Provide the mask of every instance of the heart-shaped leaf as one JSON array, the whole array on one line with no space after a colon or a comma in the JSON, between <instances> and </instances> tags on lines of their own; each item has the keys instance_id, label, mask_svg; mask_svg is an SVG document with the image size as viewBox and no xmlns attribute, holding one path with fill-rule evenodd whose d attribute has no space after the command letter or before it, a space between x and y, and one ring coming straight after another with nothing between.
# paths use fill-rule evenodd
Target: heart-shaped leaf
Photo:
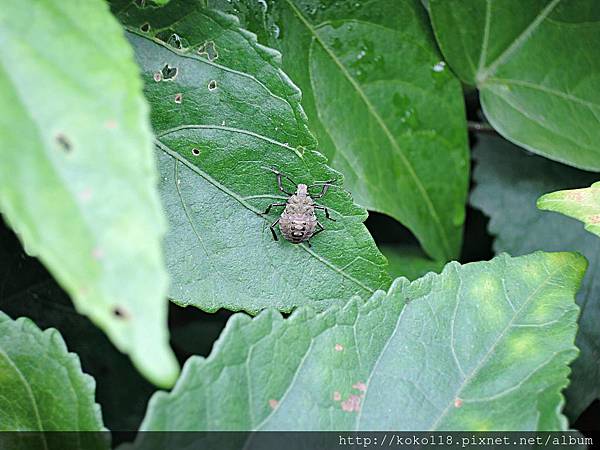
<instances>
[{"instance_id":1,"label":"heart-shaped leaf","mask_svg":"<svg viewBox=\"0 0 600 450\"><path fill-rule=\"evenodd\" d=\"M233 316L209 358L193 357L186 362L181 378L171 393L159 392L152 398L141 430L490 430L565 430L568 424L560 412L563 401L560 391L568 384L568 364L578 355L574 343L578 310L573 300L586 267L584 258L573 253L538 253L514 259L504 254L490 261L462 265L449 263L440 275L430 274L411 283L404 278L397 279L387 294L379 290L368 302L356 298L318 314L311 308L300 308L287 320L271 309L252 319L242 314Z\"/></svg>"},{"instance_id":2,"label":"heart-shaped leaf","mask_svg":"<svg viewBox=\"0 0 600 450\"><path fill-rule=\"evenodd\" d=\"M162 178L160 189L171 227L166 242L167 263L172 276L171 298L178 304L193 305L208 311L224 308L256 312L266 307L289 311L296 306L320 302L320 307L355 294L368 298L376 289L389 286L384 260L363 224L367 212L356 205L342 187L341 177L327 166L324 157L314 150L316 140L310 135L300 103L300 93L279 68L279 54L257 44L255 36L241 29L235 18L202 7L199 1L173 0L163 9L140 9L132 2L113 2L113 8L130 30L129 36L146 82L146 95L152 105L152 120L157 136L158 157ZM275 207L268 216L263 214L268 204L286 202L287 196L278 189L273 167L300 184L336 180L319 202L330 210L332 220L317 212L325 230L311 240L313 246L292 244L281 237L275 242L268 227L282 211ZM295 186L284 178L284 189L294 190ZM311 193L321 191L318 186Z\"/></svg>"},{"instance_id":3,"label":"heart-shaped leaf","mask_svg":"<svg viewBox=\"0 0 600 450\"><path fill-rule=\"evenodd\" d=\"M600 351L600 281L600 239L584 230L579 222L561 215L539 211L534 205L541 194L562 188L592 183L597 178L597 174L587 173L526 153L517 147L499 138L481 135L474 152L476 163L474 177L477 185L472 194L471 203L490 217L489 232L495 236L494 246L495 252L509 252L514 255L520 255L541 249L547 251L577 251L588 259L590 265L577 298L581 311L576 343L581 353L572 365L571 383L566 391L567 402L566 411L573 423L579 415L593 400L600 397L600 362L597 356Z\"/></svg>"},{"instance_id":4,"label":"heart-shaped leaf","mask_svg":"<svg viewBox=\"0 0 600 450\"><path fill-rule=\"evenodd\" d=\"M257 32L262 40L282 52L284 69L304 92L303 104L318 139L321 151L329 158L333 167L345 174L347 186L357 202L369 209L387 214L407 226L416 236L427 253L435 259L446 261L457 257L460 249L469 171L465 114L460 83L447 68L437 49L425 10L418 0L378 0L366 2L345 2L313 0L273 0L262 2L245 0L232 3L225 0L209 0L209 4L237 14L251 31Z\"/></svg>"},{"instance_id":5,"label":"heart-shaped leaf","mask_svg":"<svg viewBox=\"0 0 600 450\"><path fill-rule=\"evenodd\" d=\"M468 84L476 85L480 91L482 105L487 119L506 138L533 152L579 168L600 171L600 72L600 60L597 56L597 50L600 46L600 3L595 0L577 0L569 2L558 0L430 0L431 17L439 44L452 69Z\"/></svg>"},{"instance_id":6,"label":"heart-shaped leaf","mask_svg":"<svg viewBox=\"0 0 600 450\"><path fill-rule=\"evenodd\" d=\"M596 182L587 188L560 191L547 194L543 196L538 200L537 205L539 209L558 212L577 219L585 223L585 230L600 236L600 182Z\"/></svg>"},{"instance_id":7,"label":"heart-shaped leaf","mask_svg":"<svg viewBox=\"0 0 600 450\"><path fill-rule=\"evenodd\" d=\"M43 0L28 6L19 0L6 0L0 9L0 107L5 112L0 118L0 209L23 242L28 253L38 257L70 295L80 313L87 315L104 330L121 351L128 353L139 370L154 383L169 387L178 375L177 363L168 345L167 315L167 275L162 256L161 241L166 226L156 190L156 174L148 112L131 49L123 37L123 31L102 0L80 2Z\"/></svg>"}]
</instances>

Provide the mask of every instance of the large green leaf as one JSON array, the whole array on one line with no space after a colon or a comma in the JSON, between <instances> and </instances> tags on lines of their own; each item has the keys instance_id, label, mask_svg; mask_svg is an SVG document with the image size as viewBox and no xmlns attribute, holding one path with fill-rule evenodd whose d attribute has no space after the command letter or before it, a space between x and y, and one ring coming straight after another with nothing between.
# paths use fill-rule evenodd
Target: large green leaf
<instances>
[{"instance_id":1,"label":"large green leaf","mask_svg":"<svg viewBox=\"0 0 600 450\"><path fill-rule=\"evenodd\" d=\"M76 355L68 352L60 334L54 328L42 332L30 319L22 318L15 321L0 311L0 431L100 431L104 429L100 409L94 401L94 392L95 384L93 378L83 373ZM78 447L76 440L68 440L62 448L84 448L95 449L107 447L103 436L98 433L80 437L86 439L87 447ZM48 440L53 437L39 433L34 435L20 437L29 440L30 446L26 447L21 444L2 448L60 448L55 446L48 446ZM11 435L0 437L1 444L6 444Z\"/></svg>"},{"instance_id":2,"label":"large green leaf","mask_svg":"<svg viewBox=\"0 0 600 450\"><path fill-rule=\"evenodd\" d=\"M418 0L376 0L367 2L323 0L273 0L265 2L208 0L229 12L236 12L250 29L259 33L259 37L282 52L284 69L304 92L303 104L319 142L320 149L330 160L333 167L345 175L347 185L358 203L372 210L385 213L406 225L417 237L427 253L435 259L446 260L458 257L460 248L469 170L465 116L460 84L441 59L431 32L426 12Z\"/></svg>"},{"instance_id":3,"label":"large green leaf","mask_svg":"<svg viewBox=\"0 0 600 450\"><path fill-rule=\"evenodd\" d=\"M508 252L514 255L525 254L539 249L547 251L577 251L587 257L590 265L577 299L581 308L580 327L576 342L582 353L572 365L571 383L566 392L567 400L566 411L573 421L592 401L600 396L600 363L598 356L600 350L600 239L583 230L581 224L572 219L559 215L536 210L536 201L541 194L554 190L588 184L596 179L597 175L576 170L540 157L529 155L502 139L481 135L474 154L477 163L473 174L477 185L472 194L471 203L490 217L489 230L495 237L494 246L495 252Z\"/></svg>"},{"instance_id":4,"label":"large green leaf","mask_svg":"<svg viewBox=\"0 0 600 450\"><path fill-rule=\"evenodd\" d=\"M600 171L600 74L600 60L597 56L597 50L600 46L600 2L593 0L430 0L430 11L438 42L452 69L467 83L476 85L480 89L482 105L488 121L506 138L536 153L580 168Z\"/></svg>"},{"instance_id":5,"label":"large green leaf","mask_svg":"<svg viewBox=\"0 0 600 450\"><path fill-rule=\"evenodd\" d=\"M587 188L560 191L547 194L541 197L537 203L538 208L544 210L555 211L580 220L585 223L585 229L599 236L600 236L600 181Z\"/></svg>"},{"instance_id":6,"label":"large green leaf","mask_svg":"<svg viewBox=\"0 0 600 450\"><path fill-rule=\"evenodd\" d=\"M449 263L440 275L431 274L411 283L403 277L395 281L387 294L380 290L368 302L355 298L319 314L310 308L300 308L287 320L271 309L252 319L242 314L233 316L209 358L191 357L172 393L158 392L151 401L141 430L564 430L568 425L560 411L563 401L560 391L567 385L568 365L578 353L574 345L578 309L573 301L587 263L576 253L537 253L515 259L503 254L491 261L467 264Z\"/></svg>"},{"instance_id":7,"label":"large green leaf","mask_svg":"<svg viewBox=\"0 0 600 450\"><path fill-rule=\"evenodd\" d=\"M167 303L166 297L167 277L160 246L165 224L155 186L156 176L147 108L141 93L141 85L130 49L119 26L102 0L81 2L41 0L35 1L8 0L3 2L0 13L0 108L7 112L0 119L0 209L22 240L29 253L40 258L73 299L79 312L87 315L106 332L120 350L129 354L138 368L157 385L168 386L174 382L178 372L176 361L169 348L166 323Z\"/></svg>"},{"instance_id":8,"label":"large green leaf","mask_svg":"<svg viewBox=\"0 0 600 450\"><path fill-rule=\"evenodd\" d=\"M255 36L241 29L235 18L202 7L198 1L173 0L161 10L139 9L133 2L113 2L113 8L130 30L129 37L146 81L146 95L152 105L152 120L157 136L158 157L162 178L160 189L171 227L166 242L167 262L173 281L170 295L177 304L196 306L208 311L224 308L254 312L269 306L285 311L307 303L321 302L323 307L335 300L346 299L355 294L368 298L376 289L389 286L385 262L363 224L367 212L354 204L339 180L320 201L331 210L335 223L319 216L326 230L312 240L312 247L273 240L269 227L281 210L277 208L268 217L262 214L268 204L287 199L277 188L276 177L268 168L275 167L303 184L340 177L328 167L323 156L314 150L315 142L308 130L304 114L300 106L300 93L278 66L279 54L256 43Z\"/></svg>"}]
</instances>

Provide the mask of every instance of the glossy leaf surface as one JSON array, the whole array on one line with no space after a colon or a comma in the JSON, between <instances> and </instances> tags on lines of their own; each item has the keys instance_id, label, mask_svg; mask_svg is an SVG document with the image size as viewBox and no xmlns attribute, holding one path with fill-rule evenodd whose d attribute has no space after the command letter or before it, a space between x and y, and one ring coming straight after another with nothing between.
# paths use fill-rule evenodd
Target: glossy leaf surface
<instances>
[{"instance_id":1,"label":"glossy leaf surface","mask_svg":"<svg viewBox=\"0 0 600 450\"><path fill-rule=\"evenodd\" d=\"M258 33L261 40L282 52L284 69L300 87L304 95L302 102L319 142L319 148L330 160L333 167L345 175L348 188L358 203L369 209L387 214L408 227L416 236L427 253L434 259L446 261L457 257L460 248L469 170L465 116L460 83L448 69L437 49L425 10L418 0L335 1L291 0L257 2L250 0L230 3L225 0L210 0L209 3L241 17L245 26Z\"/></svg>"},{"instance_id":2,"label":"glossy leaf surface","mask_svg":"<svg viewBox=\"0 0 600 450\"><path fill-rule=\"evenodd\" d=\"M439 44L452 69L468 84L476 85L480 91L481 101L487 120L506 138L531 151L552 159L583 169L600 171L600 148L597 144L600 139L600 62L596 52L600 45L600 3L594 0L430 0L431 17Z\"/></svg>"}]
</instances>

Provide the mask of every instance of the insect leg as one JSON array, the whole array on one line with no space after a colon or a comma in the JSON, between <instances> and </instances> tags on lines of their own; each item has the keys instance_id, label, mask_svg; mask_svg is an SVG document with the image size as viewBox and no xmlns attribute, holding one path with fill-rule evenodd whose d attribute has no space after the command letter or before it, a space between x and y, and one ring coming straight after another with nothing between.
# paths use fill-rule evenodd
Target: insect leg
<instances>
[{"instance_id":1,"label":"insect leg","mask_svg":"<svg viewBox=\"0 0 600 450\"><path fill-rule=\"evenodd\" d=\"M313 233L312 237L316 236L319 233L325 230L324 229L324 228L321 223L317 221L317 227L318 225L319 229Z\"/></svg>"},{"instance_id":2,"label":"insect leg","mask_svg":"<svg viewBox=\"0 0 600 450\"><path fill-rule=\"evenodd\" d=\"M319 194L311 195L312 198L320 198L324 196L327 192L330 186L338 180L333 179L325 182L320 182L314 183L308 187L310 188L316 186L322 186L322 190Z\"/></svg>"},{"instance_id":3,"label":"insect leg","mask_svg":"<svg viewBox=\"0 0 600 450\"><path fill-rule=\"evenodd\" d=\"M336 221L336 219L332 218L330 215L329 209L326 207L318 205L315 205L314 208L317 209L322 210L325 212L326 218L332 221Z\"/></svg>"},{"instance_id":4,"label":"insect leg","mask_svg":"<svg viewBox=\"0 0 600 450\"><path fill-rule=\"evenodd\" d=\"M270 227L271 232L274 240L277 241L278 241L278 238L274 229L274 227L278 224L280 219L279 218L271 224Z\"/></svg>"},{"instance_id":5,"label":"insect leg","mask_svg":"<svg viewBox=\"0 0 600 450\"><path fill-rule=\"evenodd\" d=\"M273 203L269 205L263 214L268 214L272 207L278 207L285 206L288 204L284 203Z\"/></svg>"},{"instance_id":6,"label":"insect leg","mask_svg":"<svg viewBox=\"0 0 600 450\"><path fill-rule=\"evenodd\" d=\"M294 193L287 192L284 188L282 182L282 177L284 177L289 181L295 186L297 186L297 183L296 183L288 176L280 172L273 168L268 169L277 175L277 180L279 189L286 194L291 196Z\"/></svg>"}]
</instances>

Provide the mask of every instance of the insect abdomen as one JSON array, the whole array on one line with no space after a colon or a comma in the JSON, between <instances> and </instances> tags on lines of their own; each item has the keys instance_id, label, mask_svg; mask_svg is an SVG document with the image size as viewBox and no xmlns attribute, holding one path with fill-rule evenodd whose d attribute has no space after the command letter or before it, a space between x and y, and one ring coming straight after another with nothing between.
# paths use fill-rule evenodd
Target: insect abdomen
<instances>
[{"instance_id":1,"label":"insect abdomen","mask_svg":"<svg viewBox=\"0 0 600 450\"><path fill-rule=\"evenodd\" d=\"M281 232L285 239L296 244L307 241L314 233L316 226L316 219L314 215L292 216L283 213L279 223Z\"/></svg>"}]
</instances>

